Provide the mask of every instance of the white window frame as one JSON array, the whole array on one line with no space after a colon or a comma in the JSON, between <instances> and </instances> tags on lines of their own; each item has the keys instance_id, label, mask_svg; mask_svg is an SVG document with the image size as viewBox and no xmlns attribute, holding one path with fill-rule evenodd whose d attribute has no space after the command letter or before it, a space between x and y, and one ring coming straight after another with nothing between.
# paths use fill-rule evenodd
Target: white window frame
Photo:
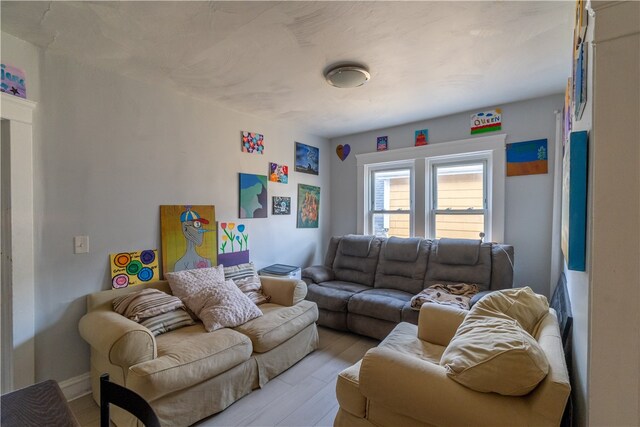
<instances>
[{"instance_id":1,"label":"white window frame","mask_svg":"<svg viewBox=\"0 0 640 427\"><path fill-rule=\"evenodd\" d=\"M491 192L488 185L491 156L490 152L485 151L461 155L438 156L426 159L427 183L427 196L428 200L426 212L426 217L427 231L426 237L431 238L435 238L436 234L436 214L441 213L446 213L436 209L437 195L437 187L436 168L442 166L462 166L466 164L476 164L481 163L483 166L483 207L480 211L476 209L463 213L458 210L450 215L472 214L476 215L481 214L485 216L483 233L487 236L491 236L491 226L490 222L491 216L490 202Z\"/></svg>"},{"instance_id":2,"label":"white window frame","mask_svg":"<svg viewBox=\"0 0 640 427\"><path fill-rule=\"evenodd\" d=\"M428 167L428 160L439 158L462 159L471 156L485 155L487 159L486 188L488 209L485 241L504 242L505 214L505 192L506 160L505 149L506 133L440 143L432 143L425 146L404 148L386 151L360 154L356 155L357 167L357 232L364 235L368 228L368 208L370 204L369 181L372 168L388 166L393 167L401 167L409 164L413 164L412 185L412 202L413 216L412 235L432 238L429 228L430 184L431 179Z\"/></svg>"},{"instance_id":3,"label":"white window frame","mask_svg":"<svg viewBox=\"0 0 640 427\"><path fill-rule=\"evenodd\" d=\"M364 202L366 206L365 211L365 217L363 220L363 229L367 230L366 234L373 234L373 217L374 213L395 213L395 211L374 211L374 202L373 198L375 189L372 184L374 173L379 172L408 169L410 173L410 207L409 211L410 223L410 235L414 235L414 226L416 214L414 200L415 190L415 173L414 162L410 161L399 161L395 162L387 162L374 164L370 166L365 166L366 179L365 180L367 189ZM400 212L405 214L405 211Z\"/></svg>"}]
</instances>

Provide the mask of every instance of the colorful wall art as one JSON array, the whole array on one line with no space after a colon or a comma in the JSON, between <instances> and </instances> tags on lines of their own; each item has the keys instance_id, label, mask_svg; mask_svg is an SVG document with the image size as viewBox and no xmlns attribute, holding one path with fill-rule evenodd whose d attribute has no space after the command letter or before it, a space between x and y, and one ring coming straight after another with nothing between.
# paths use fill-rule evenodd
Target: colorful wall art
<instances>
[{"instance_id":1,"label":"colorful wall art","mask_svg":"<svg viewBox=\"0 0 640 427\"><path fill-rule=\"evenodd\" d=\"M380 136L382 137L377 137L377 141L376 148L377 151L387 151L388 149L388 136Z\"/></svg>"},{"instance_id":2,"label":"colorful wall art","mask_svg":"<svg viewBox=\"0 0 640 427\"><path fill-rule=\"evenodd\" d=\"M269 165L269 181L273 182L284 183L288 183L288 165L280 165L276 163L270 162Z\"/></svg>"},{"instance_id":3,"label":"colorful wall art","mask_svg":"<svg viewBox=\"0 0 640 427\"><path fill-rule=\"evenodd\" d=\"M267 218L267 176L263 175L245 174L240 172L239 177L239 218Z\"/></svg>"},{"instance_id":4,"label":"colorful wall art","mask_svg":"<svg viewBox=\"0 0 640 427\"><path fill-rule=\"evenodd\" d=\"M319 174L319 149L302 143L296 142L295 145L296 154L295 167L295 171L317 175Z\"/></svg>"},{"instance_id":5,"label":"colorful wall art","mask_svg":"<svg viewBox=\"0 0 640 427\"><path fill-rule=\"evenodd\" d=\"M342 161L344 161L348 156L350 152L350 145L348 144L341 145L343 144L341 144L336 147L336 153L338 157Z\"/></svg>"},{"instance_id":6,"label":"colorful wall art","mask_svg":"<svg viewBox=\"0 0 640 427\"><path fill-rule=\"evenodd\" d=\"M297 223L297 228L318 228L319 224L320 200L320 187L303 184L298 184L298 200Z\"/></svg>"},{"instance_id":7,"label":"colorful wall art","mask_svg":"<svg viewBox=\"0 0 640 427\"><path fill-rule=\"evenodd\" d=\"M574 117L576 121L581 119L583 113L587 102L587 54L586 43L581 43L578 47L578 49L575 53L575 58L573 66L573 93Z\"/></svg>"},{"instance_id":8,"label":"colorful wall art","mask_svg":"<svg viewBox=\"0 0 640 427\"><path fill-rule=\"evenodd\" d=\"M26 88L24 71L10 65L4 64L0 64L0 91L6 93L17 96L22 98L26 98Z\"/></svg>"},{"instance_id":9,"label":"colorful wall art","mask_svg":"<svg viewBox=\"0 0 640 427\"><path fill-rule=\"evenodd\" d=\"M289 215L291 212L291 197L274 196L272 199L272 215Z\"/></svg>"},{"instance_id":10,"label":"colorful wall art","mask_svg":"<svg viewBox=\"0 0 640 427\"><path fill-rule=\"evenodd\" d=\"M546 174L548 171L548 156L547 139L536 140L507 144L506 148L507 170L507 176L514 176L540 174Z\"/></svg>"},{"instance_id":11,"label":"colorful wall art","mask_svg":"<svg viewBox=\"0 0 640 427\"><path fill-rule=\"evenodd\" d=\"M252 132L243 131L241 134L242 150L243 152L260 154L264 154L264 136L258 133Z\"/></svg>"},{"instance_id":12,"label":"colorful wall art","mask_svg":"<svg viewBox=\"0 0 640 427\"><path fill-rule=\"evenodd\" d=\"M561 241L561 247L569 270L585 271L586 263L586 230L587 188L588 136L587 131L580 131L570 133L568 145L565 149L563 161L562 196Z\"/></svg>"},{"instance_id":13,"label":"colorful wall art","mask_svg":"<svg viewBox=\"0 0 640 427\"><path fill-rule=\"evenodd\" d=\"M423 129L421 130L416 130L415 133L415 146L423 146L428 144L428 129Z\"/></svg>"},{"instance_id":14,"label":"colorful wall art","mask_svg":"<svg viewBox=\"0 0 640 427\"><path fill-rule=\"evenodd\" d=\"M110 254L110 263L112 283L112 288L122 288L159 280L158 261L157 250L142 250L144 251L123 252L115 254Z\"/></svg>"},{"instance_id":15,"label":"colorful wall art","mask_svg":"<svg viewBox=\"0 0 640 427\"><path fill-rule=\"evenodd\" d=\"M493 131L501 130L501 109L491 110L472 114L470 123L471 125L471 134L475 134Z\"/></svg>"},{"instance_id":16,"label":"colorful wall art","mask_svg":"<svg viewBox=\"0 0 640 427\"><path fill-rule=\"evenodd\" d=\"M249 233L246 223L230 222L224 222L220 221L218 224L218 234L219 238L218 247L218 263L227 266L231 266L249 262Z\"/></svg>"},{"instance_id":17,"label":"colorful wall art","mask_svg":"<svg viewBox=\"0 0 640 427\"><path fill-rule=\"evenodd\" d=\"M162 205L160 209L163 273L199 268L205 268L217 265L217 252L216 248L217 240L215 222L215 207L207 205Z\"/></svg>"}]
</instances>

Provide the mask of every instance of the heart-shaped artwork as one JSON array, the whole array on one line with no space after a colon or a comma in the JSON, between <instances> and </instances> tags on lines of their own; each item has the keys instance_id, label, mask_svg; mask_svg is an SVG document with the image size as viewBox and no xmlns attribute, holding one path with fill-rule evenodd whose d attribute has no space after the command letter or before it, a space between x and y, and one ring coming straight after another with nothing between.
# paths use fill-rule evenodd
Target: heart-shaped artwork
<instances>
[{"instance_id":1,"label":"heart-shaped artwork","mask_svg":"<svg viewBox=\"0 0 640 427\"><path fill-rule=\"evenodd\" d=\"M341 160L342 161L344 161L348 156L350 152L350 147L349 143L344 145L341 144L336 147L336 153Z\"/></svg>"}]
</instances>

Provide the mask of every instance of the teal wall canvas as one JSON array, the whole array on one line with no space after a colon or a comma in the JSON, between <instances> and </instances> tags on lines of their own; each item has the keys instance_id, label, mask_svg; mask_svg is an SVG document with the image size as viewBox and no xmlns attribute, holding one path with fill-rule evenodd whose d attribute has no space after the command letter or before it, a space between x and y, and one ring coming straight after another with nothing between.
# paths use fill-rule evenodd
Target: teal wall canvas
<instances>
[{"instance_id":1,"label":"teal wall canvas","mask_svg":"<svg viewBox=\"0 0 640 427\"><path fill-rule=\"evenodd\" d=\"M239 173L239 218L267 218L267 175L259 175Z\"/></svg>"}]
</instances>

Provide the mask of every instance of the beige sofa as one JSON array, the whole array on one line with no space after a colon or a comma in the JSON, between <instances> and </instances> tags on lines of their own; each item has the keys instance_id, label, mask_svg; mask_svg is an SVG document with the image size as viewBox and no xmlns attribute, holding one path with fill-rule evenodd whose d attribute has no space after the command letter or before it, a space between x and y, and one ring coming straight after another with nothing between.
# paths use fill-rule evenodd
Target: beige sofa
<instances>
[{"instance_id":1,"label":"beige sofa","mask_svg":"<svg viewBox=\"0 0 640 427\"><path fill-rule=\"evenodd\" d=\"M439 364L447 345L464 319L468 312L450 307L427 303L421 307L418 326L401 322L379 346L369 351L362 360L339 374L336 390L340 407L333 426L466 426L550 426L559 426L570 391L569 382L556 315L552 308L539 322L534 337L544 352L549 364L549 373L533 391L524 396L505 396L500 394L475 391L462 385L448 377L445 368Z\"/></svg>"},{"instance_id":2,"label":"beige sofa","mask_svg":"<svg viewBox=\"0 0 640 427\"><path fill-rule=\"evenodd\" d=\"M319 318L316 304L305 300L306 286L303 281L275 278L261 277L263 292L271 297L270 302L259 306L264 315L233 329L221 329L208 333L201 322L154 337L147 328L113 311L112 300L117 296L144 288L144 285L98 292L87 296L87 313L79 322L80 335L91 345L91 380L94 401L99 402L99 375L109 373L111 381L125 386L137 392L150 403L164 426L186 426L220 411L292 366L318 346L318 334L315 322ZM111 412L111 418L118 426L135 425L137 421L127 413L116 407ZM168 282L161 281L147 286L171 293Z\"/></svg>"}]
</instances>

